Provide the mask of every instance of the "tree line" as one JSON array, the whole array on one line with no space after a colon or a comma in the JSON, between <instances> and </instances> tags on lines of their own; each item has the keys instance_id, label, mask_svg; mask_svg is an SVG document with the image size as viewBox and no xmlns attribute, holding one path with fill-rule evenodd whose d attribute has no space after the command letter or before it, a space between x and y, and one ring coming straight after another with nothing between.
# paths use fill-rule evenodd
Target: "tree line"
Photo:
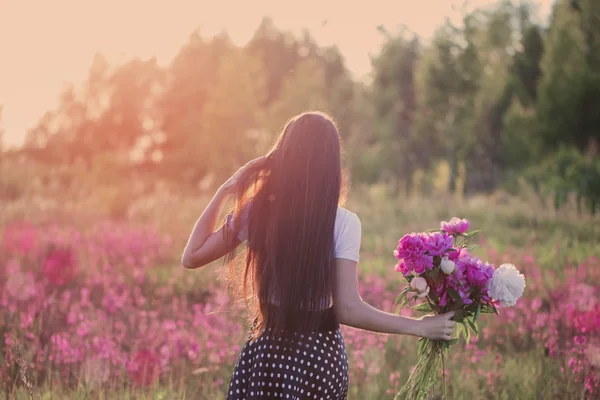
<instances>
[{"instance_id":1,"label":"tree line","mask_svg":"<svg viewBox=\"0 0 600 400\"><path fill-rule=\"evenodd\" d=\"M356 182L392 181L407 192L429 190L435 172L442 163L449 170L447 187L450 192L492 192L500 186L514 191L523 178L540 191L553 191L558 205L574 192L582 206L594 210L600 197L600 160L596 154L600 133L600 2L593 0L557 0L547 24L535 23L532 3L504 1L493 7L465 12L460 26L445 22L428 42L407 31L387 35L386 43L373 59L370 81L355 80L336 47L320 47L308 32L298 36L277 28L271 19L264 19L249 42L243 47L235 46L224 33L208 39L194 32L169 66L161 68L154 59L133 59L113 67L99 54L94 59L84 86L67 88L61 95L58 107L47 112L28 133L23 149L17 151L45 164L109 169L118 177L126 171L186 185L220 181L248 159L265 151L288 118L302 111L316 109L331 113L339 125L345 149L344 161Z\"/></svg>"}]
</instances>

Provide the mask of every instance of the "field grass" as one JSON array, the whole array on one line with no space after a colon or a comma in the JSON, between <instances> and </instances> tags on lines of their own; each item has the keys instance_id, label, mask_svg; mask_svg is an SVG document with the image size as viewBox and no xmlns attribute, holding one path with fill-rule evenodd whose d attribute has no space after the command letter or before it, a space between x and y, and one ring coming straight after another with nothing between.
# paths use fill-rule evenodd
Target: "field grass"
<instances>
[{"instance_id":1,"label":"field grass","mask_svg":"<svg viewBox=\"0 0 600 400\"><path fill-rule=\"evenodd\" d=\"M42 399L223 399L234 361L247 333L241 308L233 306L220 283L219 262L198 271L187 271L179 266L179 256L190 228L208 200L163 189L138 199L123 211L114 189L89 196L29 195L1 203L0 228L4 234L0 276L0 389L11 399ZM578 214L573 206L555 210L533 194L517 197L501 194L458 199L443 193L425 197L399 196L386 184L353 188L346 207L360 215L363 229L360 270L361 294L368 303L390 312L402 286L400 276L392 270L395 262L392 252L402 234L438 227L439 221L455 216L469 218L473 228L484 230L475 253L493 263L513 262L527 277L527 289L519 306L501 311L500 317L485 316L479 338L453 347L448 367L450 399L579 399L599 397L600 345L600 225L596 216ZM416 360L416 339L375 334L344 327L351 367L351 399L391 399L404 382ZM67 249L67 274L52 269L55 248Z\"/></svg>"}]
</instances>

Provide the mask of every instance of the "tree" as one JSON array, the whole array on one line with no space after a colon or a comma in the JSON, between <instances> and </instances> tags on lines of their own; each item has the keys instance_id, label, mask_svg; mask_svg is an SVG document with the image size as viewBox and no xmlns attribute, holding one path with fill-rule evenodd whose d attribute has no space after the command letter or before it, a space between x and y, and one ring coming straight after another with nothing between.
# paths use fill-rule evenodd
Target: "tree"
<instances>
[{"instance_id":1,"label":"tree","mask_svg":"<svg viewBox=\"0 0 600 400\"><path fill-rule=\"evenodd\" d=\"M279 96L286 77L294 71L300 61L315 53L315 49L316 45L309 35L305 34L304 40L300 43L294 35L289 32L283 32L277 29L270 18L263 18L258 28L249 42L246 47L247 52L261 61L265 68L266 76L266 95L264 101L264 105L268 107L274 103Z\"/></svg>"},{"instance_id":2,"label":"tree","mask_svg":"<svg viewBox=\"0 0 600 400\"><path fill-rule=\"evenodd\" d=\"M581 111L582 119L579 126L580 132L577 145L582 148L596 147L600 138L600 44L600 2L592 0L571 0L571 6L577 5L576 9L579 15L580 23L580 28L584 37L585 43L585 56L587 67L585 74L585 79L586 83L583 87L582 100L583 107Z\"/></svg>"},{"instance_id":3,"label":"tree","mask_svg":"<svg viewBox=\"0 0 600 400\"><path fill-rule=\"evenodd\" d=\"M427 166L430 160L426 144L423 139L427 137L417 133L414 126L415 113L417 106L417 96L415 84L415 70L420 57L420 45L417 37L407 38L405 32L401 32L397 37L389 39L382 49L380 55L373 60L374 75L373 84L374 128L375 134L374 139L380 142L381 160L380 177L387 175L405 183L405 189L407 193L411 190L413 176L417 168Z\"/></svg>"},{"instance_id":4,"label":"tree","mask_svg":"<svg viewBox=\"0 0 600 400\"><path fill-rule=\"evenodd\" d=\"M328 106L326 91L324 70L315 58L300 62L291 75L287 77L283 82L280 95L273 103L269 109L269 119L267 122L269 129L273 134L277 134L286 121L295 115L305 111L316 110L327 110Z\"/></svg>"},{"instance_id":5,"label":"tree","mask_svg":"<svg viewBox=\"0 0 600 400\"><path fill-rule=\"evenodd\" d=\"M129 154L145 141L156 139L157 133L155 129L158 118L156 101L162 87L163 72L154 59L145 60L132 59L114 69L110 69L103 56L97 54L90 70L88 79L82 88L78 89L71 85L61 95L58 107L46 113L38 123L28 134L26 140L26 147L36 152L40 159L50 162L72 164L79 160L90 167L97 155L108 153L115 155L121 163L129 163Z\"/></svg>"},{"instance_id":6,"label":"tree","mask_svg":"<svg viewBox=\"0 0 600 400\"><path fill-rule=\"evenodd\" d=\"M545 51L541 62L542 76L538 89L537 114L541 136L544 146L548 150L556 149L561 144L577 146L580 150L584 150L592 139L600 139L600 110L600 73L596 64L597 55L592 53L596 50L595 37L599 37L597 31L583 21L593 18L573 10L569 2L565 0L557 3L553 11L551 26L545 44ZM581 8L591 13L594 2L581 2ZM589 31L584 32L583 27Z\"/></svg>"},{"instance_id":7,"label":"tree","mask_svg":"<svg viewBox=\"0 0 600 400\"><path fill-rule=\"evenodd\" d=\"M476 13L477 23L471 39L476 45L480 68L478 75L478 88L474 98L471 116L472 120L464 159L465 171L464 192L492 192L501 182L506 164L506 155L502 146L503 126L503 118L512 100L515 91L511 81L511 66L514 61L521 29L527 29L530 25L526 6L514 7L511 2L505 1L494 8Z\"/></svg>"},{"instance_id":8,"label":"tree","mask_svg":"<svg viewBox=\"0 0 600 400\"><path fill-rule=\"evenodd\" d=\"M464 16L463 29L458 29L448 24L440 28L436 33L431 47L426 53L419 70L421 99L417 116L417 128L420 135L430 135L429 145L434 157L446 160L450 167L448 187L451 193L456 192L459 163L466 158L474 141L473 134L473 111L475 104L475 97L479 89L480 79L482 68L476 44L476 37L479 27L475 13Z\"/></svg>"},{"instance_id":9,"label":"tree","mask_svg":"<svg viewBox=\"0 0 600 400\"><path fill-rule=\"evenodd\" d=\"M210 164L205 156L211 152L202 141L211 135L203 130L206 128L203 118L211 92L218 80L219 71L223 61L239 50L234 46L226 35L219 35L209 40L205 40L197 33L193 33L174 59L167 71L166 88L159 101L162 117L160 129L165 139L154 145L153 150L161 155L161 176L188 184L194 184L206 177L210 170Z\"/></svg>"},{"instance_id":10,"label":"tree","mask_svg":"<svg viewBox=\"0 0 600 400\"><path fill-rule=\"evenodd\" d=\"M196 143L200 141L199 146L193 149L196 153L195 161L199 163L203 160L209 163L209 167L213 175L220 181L257 154L263 138L267 135L263 128L263 117L261 107L264 101L265 93L265 82L263 69L260 61L242 52L235 52L223 58L219 66L216 80L210 90L201 117L202 125L199 133L190 132L190 136L196 136Z\"/></svg>"},{"instance_id":11,"label":"tree","mask_svg":"<svg viewBox=\"0 0 600 400\"><path fill-rule=\"evenodd\" d=\"M534 24L526 28L521 43L522 50L515 54L511 68L513 89L518 97L521 104L525 106L533 105L537 99L537 88L539 79L541 75L540 63L544 52L543 39L540 28Z\"/></svg>"},{"instance_id":12,"label":"tree","mask_svg":"<svg viewBox=\"0 0 600 400\"><path fill-rule=\"evenodd\" d=\"M541 143L535 108L537 103L539 82L541 75L540 63L543 55L543 39L540 28L534 25L527 25L521 40L521 49L514 56L504 91L497 104L502 132L500 140L500 147L502 154L502 164L506 178L511 179L513 174L517 174L537 160L541 151Z\"/></svg>"}]
</instances>

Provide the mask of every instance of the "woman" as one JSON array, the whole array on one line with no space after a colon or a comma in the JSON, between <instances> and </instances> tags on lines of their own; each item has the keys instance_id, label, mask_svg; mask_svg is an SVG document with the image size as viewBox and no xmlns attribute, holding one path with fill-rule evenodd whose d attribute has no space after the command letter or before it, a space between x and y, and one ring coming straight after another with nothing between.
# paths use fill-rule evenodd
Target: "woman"
<instances>
[{"instance_id":1,"label":"woman","mask_svg":"<svg viewBox=\"0 0 600 400\"><path fill-rule=\"evenodd\" d=\"M456 323L451 321L452 313L415 319L394 315L377 310L362 301L357 286L357 266L361 237L361 222L355 214L341 207L342 176L339 133L335 124L326 114L312 112L299 115L290 120L274 146L268 154L246 164L221 186L193 229L182 258L182 265L191 269L203 266L226 255L229 259L229 278L234 291L246 301L253 323L249 338L242 350L231 379L227 399L256 399L270 397L297 399L345 399L348 391L348 370L346 350L339 328L339 323L376 332L421 336L433 339L451 340ZM223 204L228 196L236 194L236 202L224 225L214 232ZM239 272L233 257L235 250L241 242L247 242L245 260Z\"/></svg>"}]
</instances>

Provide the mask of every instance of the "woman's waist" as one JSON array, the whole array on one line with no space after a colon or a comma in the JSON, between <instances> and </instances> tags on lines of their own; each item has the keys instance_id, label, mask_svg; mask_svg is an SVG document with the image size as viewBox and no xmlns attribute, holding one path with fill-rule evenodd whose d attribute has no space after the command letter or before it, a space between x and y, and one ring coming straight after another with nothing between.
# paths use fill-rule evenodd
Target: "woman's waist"
<instances>
[{"instance_id":1,"label":"woman's waist","mask_svg":"<svg viewBox=\"0 0 600 400\"><path fill-rule=\"evenodd\" d=\"M309 304L305 304L303 301L299 301L296 308L301 311L320 312L332 308L333 304L332 296L328 298L324 298L313 301ZM270 306L279 307L280 303L275 295L271 295L268 301L260 300L261 304L266 304Z\"/></svg>"},{"instance_id":2,"label":"woman's waist","mask_svg":"<svg viewBox=\"0 0 600 400\"><path fill-rule=\"evenodd\" d=\"M297 308L286 311L282 310L278 304L268 303L261 303L261 308L269 317L279 316L283 321L282 326L285 326L285 330L297 332L306 331L306 326L307 322L314 327L314 331L319 332L323 332L337 330L339 326L333 307L329 307L321 309L313 309Z\"/></svg>"}]
</instances>

